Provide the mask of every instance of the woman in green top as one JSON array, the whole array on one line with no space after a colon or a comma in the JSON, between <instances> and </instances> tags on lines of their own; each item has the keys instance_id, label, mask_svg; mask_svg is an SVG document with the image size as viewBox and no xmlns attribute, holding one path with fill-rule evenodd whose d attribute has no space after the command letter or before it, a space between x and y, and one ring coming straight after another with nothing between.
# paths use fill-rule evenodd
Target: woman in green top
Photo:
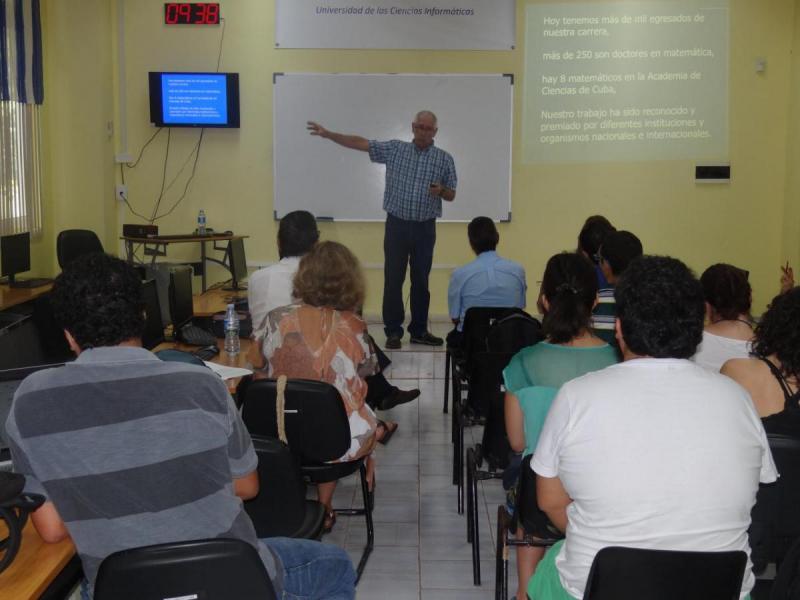
<instances>
[{"instance_id":1,"label":"woman in green top","mask_svg":"<svg viewBox=\"0 0 800 600\"><path fill-rule=\"evenodd\" d=\"M571 379L610 366L618 361L616 351L591 332L592 311L597 301L597 280L591 264L585 257L574 253L560 253L550 258L546 266L542 284L543 327L546 339L522 350L513 357L503 373L506 390L505 403L505 422L510 445L515 452L523 452L523 469L529 469L529 456L533 453L550 406L560 386ZM518 519L517 536L520 540L526 533L538 537L553 537L552 529L546 526L546 519L535 504L535 476L526 472L520 478L520 483L526 488L518 491L518 499L525 502L523 519ZM529 580L544 552L542 547L517 546L518 598L524 600Z\"/></svg>"}]
</instances>

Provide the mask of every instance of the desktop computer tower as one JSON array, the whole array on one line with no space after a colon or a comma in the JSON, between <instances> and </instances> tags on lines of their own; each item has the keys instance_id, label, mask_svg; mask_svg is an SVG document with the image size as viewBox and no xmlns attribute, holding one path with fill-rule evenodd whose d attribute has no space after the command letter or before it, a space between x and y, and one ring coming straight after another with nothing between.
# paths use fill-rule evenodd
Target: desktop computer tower
<instances>
[{"instance_id":1,"label":"desktop computer tower","mask_svg":"<svg viewBox=\"0 0 800 600\"><path fill-rule=\"evenodd\" d=\"M191 265L177 263L160 262L152 264L146 266L146 279L155 279L157 288L159 302L164 326L171 323L169 295L170 273L181 270L187 270L193 273Z\"/></svg>"}]
</instances>

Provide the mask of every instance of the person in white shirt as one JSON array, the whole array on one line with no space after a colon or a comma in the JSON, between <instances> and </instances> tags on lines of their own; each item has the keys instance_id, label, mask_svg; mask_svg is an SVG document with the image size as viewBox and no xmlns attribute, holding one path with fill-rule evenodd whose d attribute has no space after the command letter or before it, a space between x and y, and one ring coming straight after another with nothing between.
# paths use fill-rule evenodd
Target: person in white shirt
<instances>
[{"instance_id":1,"label":"person in white shirt","mask_svg":"<svg viewBox=\"0 0 800 600\"><path fill-rule=\"evenodd\" d=\"M295 300L292 294L294 277L298 269L300 260L320 239L315 217L309 211L300 210L287 213L280 221L277 239L280 262L260 269L249 277L248 294L248 303L253 326L253 335L265 331L267 314L276 308L292 304ZM366 378L368 389L366 401L373 409L388 410L402 404L412 401L420 395L419 389L402 390L390 384L381 372ZM382 371L392 362L373 343ZM386 444L397 427L396 423L388 422L387 429L390 433L381 440Z\"/></svg>"},{"instance_id":2,"label":"person in white shirt","mask_svg":"<svg viewBox=\"0 0 800 600\"><path fill-rule=\"evenodd\" d=\"M719 263L708 267L700 277L705 299L707 322L703 334L703 338L693 359L697 364L713 371L718 371L727 360L739 358L748 358L754 334L753 323L750 315L752 292L748 279L748 272L729 264Z\"/></svg>"},{"instance_id":3,"label":"person in white shirt","mask_svg":"<svg viewBox=\"0 0 800 600\"><path fill-rule=\"evenodd\" d=\"M566 532L566 540L555 545L542 559L527 591L534 600L582 598L592 561L599 550L606 546L703 551L749 550L747 532L759 482L774 482L777 474L759 417L746 391L727 377L707 370L689 361L702 337L704 313L703 291L698 281L681 261L665 257L643 257L631 263L616 288L617 310L616 331L624 362L564 383L552 405L533 456L532 467L536 474L538 503L555 525ZM742 583L741 598L746 598L755 583L749 563Z\"/></svg>"}]
</instances>

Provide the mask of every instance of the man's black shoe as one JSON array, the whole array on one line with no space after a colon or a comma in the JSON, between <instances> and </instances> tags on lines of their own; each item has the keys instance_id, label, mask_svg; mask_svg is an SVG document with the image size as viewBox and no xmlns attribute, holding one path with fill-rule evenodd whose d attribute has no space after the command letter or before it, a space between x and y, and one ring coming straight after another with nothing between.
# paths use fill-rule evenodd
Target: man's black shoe
<instances>
[{"instance_id":1,"label":"man's black shoe","mask_svg":"<svg viewBox=\"0 0 800 600\"><path fill-rule=\"evenodd\" d=\"M401 336L388 336L384 347L391 350L400 349L401 347Z\"/></svg>"},{"instance_id":2,"label":"man's black shoe","mask_svg":"<svg viewBox=\"0 0 800 600\"><path fill-rule=\"evenodd\" d=\"M415 399L420 396L420 389L402 390L396 388L393 393L381 400L379 407L380 410L389 410L399 405L407 403Z\"/></svg>"},{"instance_id":3,"label":"man's black shoe","mask_svg":"<svg viewBox=\"0 0 800 600\"><path fill-rule=\"evenodd\" d=\"M425 332L418 336L411 336L410 341L412 343L427 345L432 346L439 346L443 345L444 341L443 339L435 336L428 332Z\"/></svg>"}]
</instances>

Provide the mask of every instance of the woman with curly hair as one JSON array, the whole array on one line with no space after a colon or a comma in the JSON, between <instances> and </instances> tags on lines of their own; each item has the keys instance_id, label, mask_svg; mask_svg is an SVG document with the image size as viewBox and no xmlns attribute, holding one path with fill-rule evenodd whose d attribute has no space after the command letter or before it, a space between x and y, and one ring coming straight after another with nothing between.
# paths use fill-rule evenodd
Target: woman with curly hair
<instances>
[{"instance_id":1,"label":"woman with curly hair","mask_svg":"<svg viewBox=\"0 0 800 600\"><path fill-rule=\"evenodd\" d=\"M750 344L753 338L753 323L750 314L752 294L747 272L730 264L719 263L711 266L704 271L700 278L705 300L706 312L706 323L703 334L703 339L692 360L701 366L713 371L718 371L727 360L737 358L748 358L750 350Z\"/></svg>"},{"instance_id":2,"label":"woman with curly hair","mask_svg":"<svg viewBox=\"0 0 800 600\"><path fill-rule=\"evenodd\" d=\"M255 368L262 369L268 377L275 378L284 375L288 378L319 380L332 384L339 391L348 415L352 445L339 461L351 461L367 456L367 479L371 491L374 480L374 459L370 456L376 441L386 434L386 424L378 420L366 402L367 386L364 378L377 372L377 360L367 340L365 322L355 313L364 302L365 284L358 260L347 247L336 242L327 241L316 244L301 260L293 285L293 296L300 302L269 311L260 331L254 333L255 342L248 357ZM331 505L336 481L318 485L318 498L327 510L325 529L330 530L336 518Z\"/></svg>"},{"instance_id":3,"label":"woman with curly hair","mask_svg":"<svg viewBox=\"0 0 800 600\"><path fill-rule=\"evenodd\" d=\"M506 389L505 404L505 425L512 450L523 453L516 498L515 519L517 523L517 538L521 539L527 534L540 538L560 537L560 533L537 507L534 474L530 467L530 461L550 406L562 384L576 377L617 363L616 350L593 333L591 327L592 310L597 301L597 279L591 262L578 253L561 253L549 258L542 281L543 327L546 339L517 353L503 372ZM517 546L518 598L525 598L528 582L544 552L543 547Z\"/></svg>"},{"instance_id":4,"label":"woman with curly hair","mask_svg":"<svg viewBox=\"0 0 800 600\"><path fill-rule=\"evenodd\" d=\"M800 320L800 288L796 287L776 297L756 328L752 349L753 358L728 360L723 366L720 372L731 377L749 392L757 410L768 430L787 416L796 416L800 411Z\"/></svg>"}]
</instances>

